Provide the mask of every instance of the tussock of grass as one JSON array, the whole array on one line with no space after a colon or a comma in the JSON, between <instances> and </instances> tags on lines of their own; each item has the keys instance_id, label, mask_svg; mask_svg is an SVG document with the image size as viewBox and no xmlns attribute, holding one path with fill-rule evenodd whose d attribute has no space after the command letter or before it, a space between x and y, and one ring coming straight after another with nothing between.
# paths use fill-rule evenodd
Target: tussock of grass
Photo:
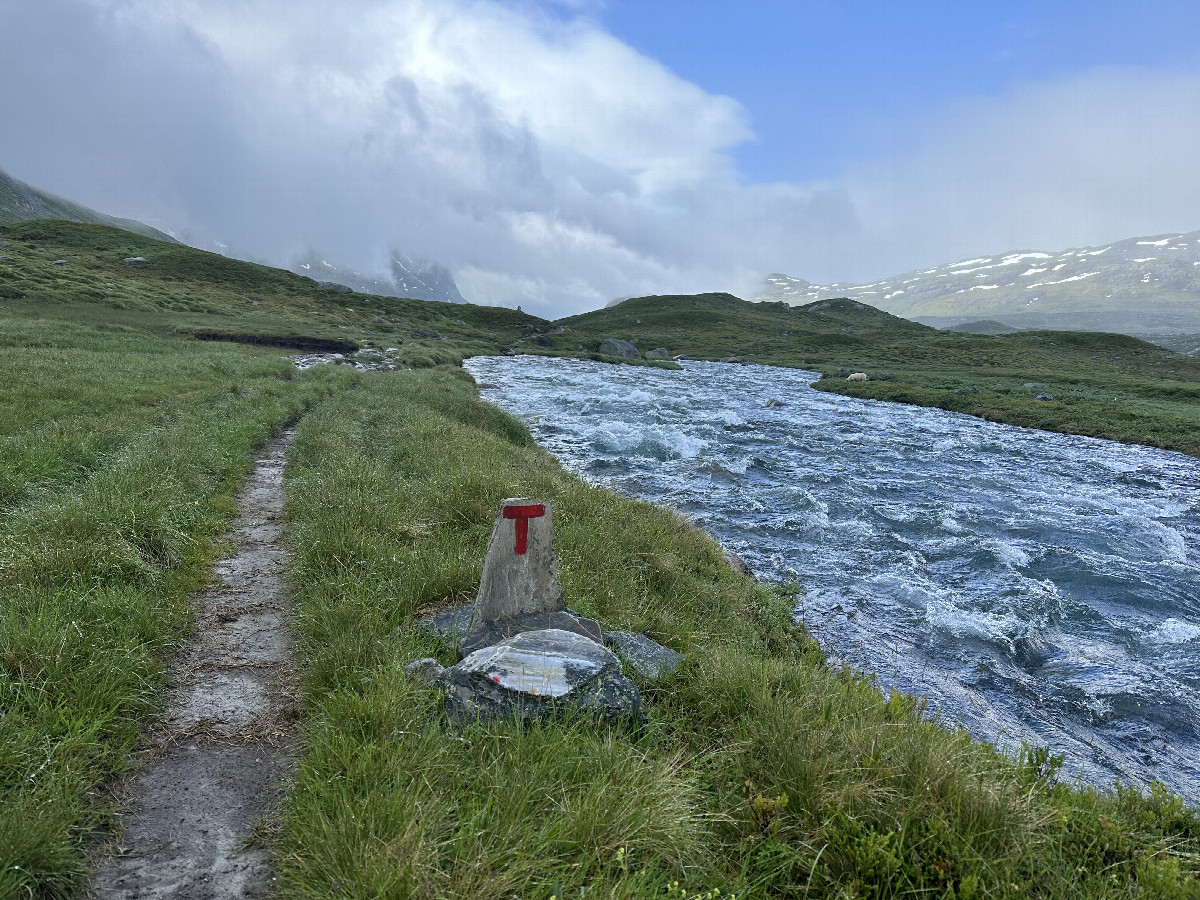
<instances>
[{"instance_id":1,"label":"tussock of grass","mask_svg":"<svg viewBox=\"0 0 1200 900\"><path fill-rule=\"evenodd\" d=\"M1200 896L1194 873L1200 825L1172 794L1074 790L1052 783L1053 762L1044 752L1010 760L964 734L932 725L909 696L881 694L867 679L828 668L810 636L790 623L791 597L729 573L712 541L669 511L618 497L565 474L516 421L483 404L462 372L438 370L381 376L326 402L302 424L287 478L295 548L291 574L299 594L306 737L301 776L288 801L287 828L278 855L284 896L520 898L679 896L714 889L755 897L1171 897ZM649 721L644 729L609 731L586 721L522 729L503 723L459 730L446 723L436 693L405 678L403 664L430 653L452 662L451 647L412 625L415 612L473 595L496 502L516 494L555 501L560 574L569 604L609 626L640 630L688 655L677 676L642 688Z\"/></svg>"},{"instance_id":2,"label":"tussock of grass","mask_svg":"<svg viewBox=\"0 0 1200 900\"><path fill-rule=\"evenodd\" d=\"M0 733L0 895L68 896L81 885L85 836L111 811L101 785L105 777L124 768L144 718L157 710L163 685L163 655L182 635L188 623L187 594L205 580L214 538L231 510L229 495L248 465L253 448L316 400L354 377L346 369L324 369L299 377L277 355L109 333L45 322L0 320L0 375L7 387L0 406ZM48 348L31 355L21 337Z\"/></svg>"}]
</instances>

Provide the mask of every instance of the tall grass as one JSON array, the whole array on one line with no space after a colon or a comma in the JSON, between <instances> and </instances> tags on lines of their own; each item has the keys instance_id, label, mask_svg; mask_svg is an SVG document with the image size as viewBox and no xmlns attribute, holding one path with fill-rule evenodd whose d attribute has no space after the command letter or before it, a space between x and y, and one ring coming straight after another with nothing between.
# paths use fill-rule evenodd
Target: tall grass
<instances>
[{"instance_id":1,"label":"tall grass","mask_svg":"<svg viewBox=\"0 0 1200 900\"><path fill-rule=\"evenodd\" d=\"M1044 751L1013 758L927 720L912 697L882 693L860 676L828 667L811 637L791 624L792 597L730 573L713 542L670 511L618 497L567 474L532 442L521 424L481 402L463 372L438 370L381 376L324 403L302 423L287 475L294 552L290 573L298 593L306 743L278 854L284 896L500 898L695 896L714 889L747 897L1200 897L1195 874L1200 822L1167 792L1075 790L1053 783L1053 760ZM688 655L677 676L643 687L647 726L611 732L587 720L522 729L506 722L460 729L446 721L436 692L404 677L405 662L430 653L452 663L451 648L413 623L415 615L473 594L496 503L517 494L555 501L559 568L568 603L607 626L640 630Z\"/></svg>"},{"instance_id":2,"label":"tall grass","mask_svg":"<svg viewBox=\"0 0 1200 900\"><path fill-rule=\"evenodd\" d=\"M315 371L300 377L277 355L109 333L55 323L1 321L0 374L6 389L0 403L0 719L0 895L68 896L82 884L86 836L111 813L103 781L124 767L142 725L160 704L166 654L184 634L188 623L188 593L203 583L218 531L231 511L230 494L251 461L253 449L303 409L354 377L346 369Z\"/></svg>"}]
</instances>

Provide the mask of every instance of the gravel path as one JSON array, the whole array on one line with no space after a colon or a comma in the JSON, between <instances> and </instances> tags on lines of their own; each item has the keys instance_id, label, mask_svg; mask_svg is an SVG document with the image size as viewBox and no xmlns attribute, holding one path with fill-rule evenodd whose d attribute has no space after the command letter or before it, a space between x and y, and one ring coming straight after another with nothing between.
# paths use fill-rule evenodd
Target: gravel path
<instances>
[{"instance_id":1,"label":"gravel path","mask_svg":"<svg viewBox=\"0 0 1200 900\"><path fill-rule=\"evenodd\" d=\"M291 764L291 733L286 721L294 680L289 631L290 606L282 572L285 553L281 540L282 476L286 451L295 434L290 430L264 447L254 469L236 496L239 510L230 538L234 550L215 565L213 585L195 598L196 633L172 665L172 690L165 719L144 750L147 762L133 773L125 786L128 799L121 835L94 875L91 893L96 898L178 898L182 900L257 897L270 893L274 878L266 852L252 838L277 799Z\"/></svg>"}]
</instances>

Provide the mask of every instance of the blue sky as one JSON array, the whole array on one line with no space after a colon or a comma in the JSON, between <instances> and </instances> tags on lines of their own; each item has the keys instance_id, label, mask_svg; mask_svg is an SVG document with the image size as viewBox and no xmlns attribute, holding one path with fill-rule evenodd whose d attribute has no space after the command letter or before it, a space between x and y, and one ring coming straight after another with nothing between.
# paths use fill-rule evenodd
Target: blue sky
<instances>
[{"instance_id":1,"label":"blue sky","mask_svg":"<svg viewBox=\"0 0 1200 900\"><path fill-rule=\"evenodd\" d=\"M1200 60L1200 1L1059 2L1028 0L1005 2L888 2L863 0L612 0L593 13L619 38L711 92L732 96L748 110L756 138L734 151L742 176L751 181L801 181L837 177L849 164L887 157L951 105L1001 94L1016 84L1050 81L1099 66L1195 69Z\"/></svg>"},{"instance_id":2,"label":"blue sky","mask_svg":"<svg viewBox=\"0 0 1200 900\"><path fill-rule=\"evenodd\" d=\"M1200 227L1200 2L797 2L682 0L228 0L0 0L0 169L111 214L137 217L199 246L283 265L314 252L364 273L386 272L393 252L447 265L468 300L516 306L551 317L592 309L618 296L724 290L752 298L768 272L783 272L819 284L859 282L1007 250L1056 250Z\"/></svg>"}]
</instances>

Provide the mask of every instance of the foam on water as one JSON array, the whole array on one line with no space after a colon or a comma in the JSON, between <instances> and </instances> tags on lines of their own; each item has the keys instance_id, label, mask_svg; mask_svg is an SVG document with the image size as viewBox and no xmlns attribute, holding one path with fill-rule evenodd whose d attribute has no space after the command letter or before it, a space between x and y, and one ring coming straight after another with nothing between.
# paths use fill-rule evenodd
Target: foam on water
<instances>
[{"instance_id":1,"label":"foam on water","mask_svg":"<svg viewBox=\"0 0 1200 900\"><path fill-rule=\"evenodd\" d=\"M624 493L675 507L741 555L763 579L800 581L807 589L796 610L834 661L877 675L880 684L927 696L929 711L1002 745L1045 744L1067 755L1066 772L1099 784L1160 780L1200 805L1200 558L1192 549L1200 536L1200 461L1161 450L1003 426L944 411L840 397L811 390L814 372L691 362L677 372L536 357L473 358L466 365L481 380L495 385L484 396L523 417L540 443L573 470Z\"/></svg>"}]
</instances>

